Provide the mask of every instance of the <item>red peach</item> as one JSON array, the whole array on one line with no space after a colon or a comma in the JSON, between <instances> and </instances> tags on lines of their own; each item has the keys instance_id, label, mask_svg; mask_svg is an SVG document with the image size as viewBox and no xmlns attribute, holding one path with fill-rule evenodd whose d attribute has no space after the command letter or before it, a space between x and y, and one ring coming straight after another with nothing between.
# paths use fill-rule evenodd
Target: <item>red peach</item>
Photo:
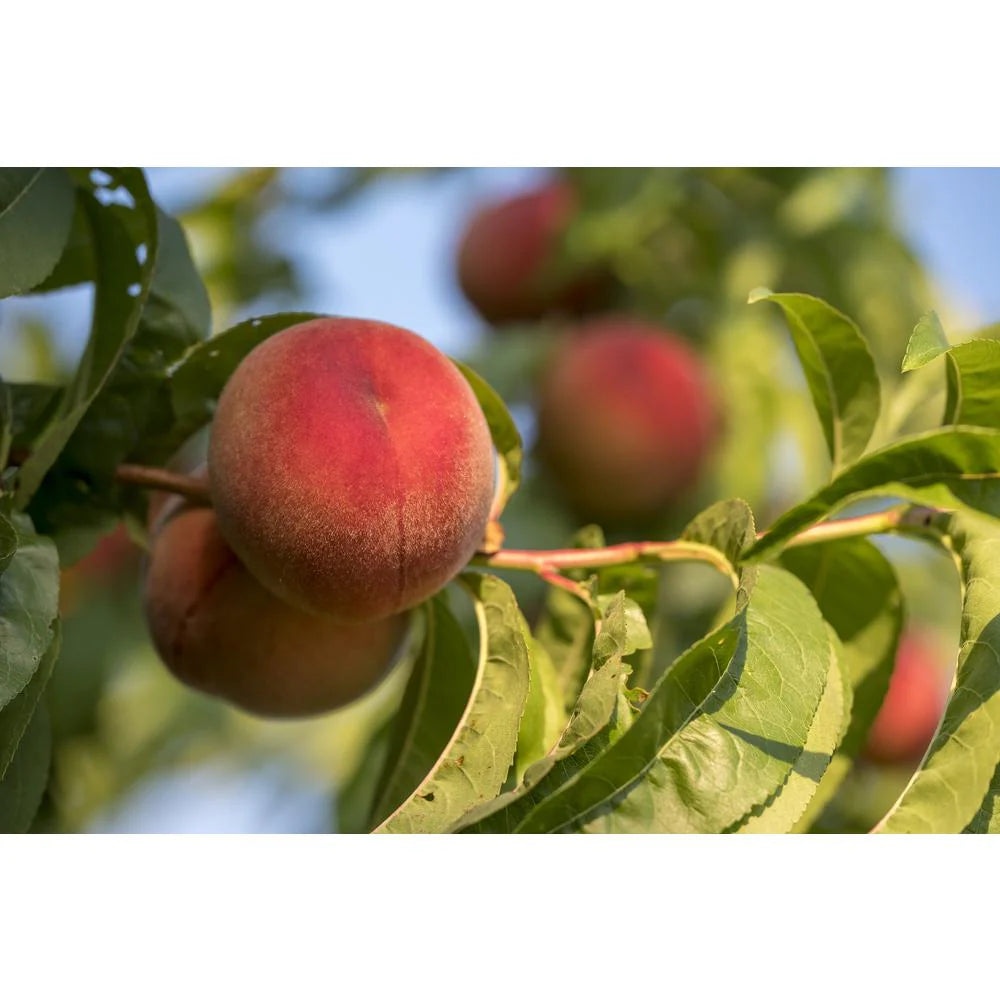
<instances>
[{"instance_id":1,"label":"red peach","mask_svg":"<svg viewBox=\"0 0 1000 1000\"><path fill-rule=\"evenodd\" d=\"M908 631L901 637L887 695L869 732L865 754L869 759L884 763L912 762L920 759L932 740L947 701L947 684L932 650L931 641Z\"/></svg>"},{"instance_id":2,"label":"red peach","mask_svg":"<svg viewBox=\"0 0 1000 1000\"><path fill-rule=\"evenodd\" d=\"M151 636L161 658L175 676L189 686L224 699L258 716L297 717L334 710L356 699L376 685L389 670L400 649L409 617L404 614L365 625L347 625L299 610L279 600L252 577L222 538L212 509L187 505L175 498L159 513L145 583L144 603Z\"/></svg>"},{"instance_id":3,"label":"red peach","mask_svg":"<svg viewBox=\"0 0 1000 1000\"><path fill-rule=\"evenodd\" d=\"M359 319L321 318L289 328L261 343L240 363L221 395L211 432L209 452L210 491L223 536L257 579L276 595L303 609L353 622L378 619L414 606L437 591L465 566L483 540L494 490L495 458L488 426L473 392L454 364L431 344L410 331L384 323Z\"/></svg>"},{"instance_id":4,"label":"red peach","mask_svg":"<svg viewBox=\"0 0 1000 1000\"><path fill-rule=\"evenodd\" d=\"M559 481L572 505L583 515L610 523L645 519L656 515L694 485L710 453L719 422L707 375L697 354L682 339L655 325L627 317L607 317L587 323L566 339L556 352L541 386L538 431L538 453Z\"/></svg>"},{"instance_id":5,"label":"red peach","mask_svg":"<svg viewBox=\"0 0 1000 1000\"><path fill-rule=\"evenodd\" d=\"M563 181L555 181L531 192L482 208L470 220L458 248L458 279L464 294L486 320L492 323L537 319L549 311L579 312L594 299L601 283L592 275L559 276L551 271L552 256L562 235L576 210L576 197L571 187Z\"/></svg>"}]
</instances>

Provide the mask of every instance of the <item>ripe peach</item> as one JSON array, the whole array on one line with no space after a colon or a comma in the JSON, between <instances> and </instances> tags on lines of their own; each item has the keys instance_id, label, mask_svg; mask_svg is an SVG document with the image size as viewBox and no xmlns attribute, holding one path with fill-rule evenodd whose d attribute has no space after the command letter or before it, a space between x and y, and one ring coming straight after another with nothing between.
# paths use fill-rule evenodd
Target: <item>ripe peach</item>
<instances>
[{"instance_id":1,"label":"ripe peach","mask_svg":"<svg viewBox=\"0 0 1000 1000\"><path fill-rule=\"evenodd\" d=\"M696 353L678 337L650 323L625 317L607 317L584 324L557 349L541 386L538 431L538 453L558 479L572 505L583 515L611 524L653 517L693 486L709 454L717 428L717 414L706 373Z\"/></svg>"},{"instance_id":2,"label":"ripe peach","mask_svg":"<svg viewBox=\"0 0 1000 1000\"><path fill-rule=\"evenodd\" d=\"M257 579L275 594L298 607L349 622L379 619L416 605L445 585L469 560L483 540L494 490L495 458L488 426L471 388L450 360L417 334L389 324L357 319L321 318L286 329L260 344L239 364L222 393L212 427L209 450L210 491L223 536Z\"/></svg>"},{"instance_id":3,"label":"ripe peach","mask_svg":"<svg viewBox=\"0 0 1000 1000\"><path fill-rule=\"evenodd\" d=\"M388 672L400 649L407 625L407 614L364 625L347 625L299 610L279 600L255 580L221 537L214 512L207 507L193 507L173 498L157 516L143 597L153 644L172 673L185 684L228 701L261 716L294 717L330 711L351 702L372 688Z\"/></svg>"},{"instance_id":4,"label":"ripe peach","mask_svg":"<svg viewBox=\"0 0 1000 1000\"><path fill-rule=\"evenodd\" d=\"M919 760L932 740L947 700L947 687L929 640L908 631L901 637L888 692L869 733L865 756L872 760L884 763L904 763Z\"/></svg>"},{"instance_id":5,"label":"ripe peach","mask_svg":"<svg viewBox=\"0 0 1000 1000\"><path fill-rule=\"evenodd\" d=\"M557 275L551 270L552 255L576 208L576 199L572 188L563 181L555 181L527 194L487 206L476 213L467 226L458 250L458 279L464 294L486 320L492 323L537 319L547 312L556 310L574 312L585 309L596 296L602 284L594 275Z\"/></svg>"}]
</instances>

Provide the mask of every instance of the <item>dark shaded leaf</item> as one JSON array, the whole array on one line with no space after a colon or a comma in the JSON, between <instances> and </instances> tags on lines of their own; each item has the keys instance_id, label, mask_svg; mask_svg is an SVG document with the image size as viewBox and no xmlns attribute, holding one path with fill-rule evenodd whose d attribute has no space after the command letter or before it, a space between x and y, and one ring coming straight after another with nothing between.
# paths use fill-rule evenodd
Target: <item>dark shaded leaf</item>
<instances>
[{"instance_id":1,"label":"dark shaded leaf","mask_svg":"<svg viewBox=\"0 0 1000 1000\"><path fill-rule=\"evenodd\" d=\"M17 548L0 578L0 710L23 691L40 666L44 655L52 643L54 623L58 612L59 566L55 548L50 539L35 534L29 520L21 515L15 515L13 523L17 533Z\"/></svg>"},{"instance_id":2,"label":"dark shaded leaf","mask_svg":"<svg viewBox=\"0 0 1000 1000\"><path fill-rule=\"evenodd\" d=\"M1 168L0 173L0 298L25 293L41 283L52 271L60 257L69 235L74 206L73 187L69 176L63 168Z\"/></svg>"}]
</instances>

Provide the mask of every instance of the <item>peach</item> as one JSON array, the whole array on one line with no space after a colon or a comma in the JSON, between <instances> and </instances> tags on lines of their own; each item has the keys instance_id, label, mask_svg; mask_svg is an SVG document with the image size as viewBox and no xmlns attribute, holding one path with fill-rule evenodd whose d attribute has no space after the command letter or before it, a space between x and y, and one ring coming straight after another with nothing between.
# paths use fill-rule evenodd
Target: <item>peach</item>
<instances>
[{"instance_id":1,"label":"peach","mask_svg":"<svg viewBox=\"0 0 1000 1000\"><path fill-rule=\"evenodd\" d=\"M495 458L488 425L469 385L448 357L413 332L384 323L359 319L321 318L290 327L258 345L237 367L221 395L210 435L209 460L210 491L223 536L255 577L277 596L299 608L350 622L379 619L412 607L439 590L466 565L483 540L494 490Z\"/></svg>"},{"instance_id":2,"label":"peach","mask_svg":"<svg viewBox=\"0 0 1000 1000\"><path fill-rule=\"evenodd\" d=\"M947 682L933 653L930 641L910 631L901 637L888 692L869 732L865 755L870 760L885 763L910 763L920 759L932 740L947 701Z\"/></svg>"},{"instance_id":3,"label":"peach","mask_svg":"<svg viewBox=\"0 0 1000 1000\"><path fill-rule=\"evenodd\" d=\"M627 317L605 317L582 325L558 347L541 385L538 430L538 454L559 481L569 501L580 514L611 524L652 518L693 487L709 455L719 420L706 373L697 354L680 338L652 324Z\"/></svg>"},{"instance_id":4,"label":"peach","mask_svg":"<svg viewBox=\"0 0 1000 1000\"><path fill-rule=\"evenodd\" d=\"M230 702L256 715L279 717L307 716L336 709L362 696L386 675L400 650L407 627L407 614L364 625L348 625L296 609L278 599L253 578L221 537L214 512L208 507L193 507L173 497L157 515L144 590L145 611L154 645L170 672L187 685Z\"/></svg>"},{"instance_id":5,"label":"peach","mask_svg":"<svg viewBox=\"0 0 1000 1000\"><path fill-rule=\"evenodd\" d=\"M487 321L493 323L536 319L551 311L578 312L587 308L599 294L603 283L594 274L558 275L552 270L552 256L576 209L576 197L571 187L563 181L555 181L526 194L486 206L473 215L459 243L457 266L459 282L466 297Z\"/></svg>"}]
</instances>

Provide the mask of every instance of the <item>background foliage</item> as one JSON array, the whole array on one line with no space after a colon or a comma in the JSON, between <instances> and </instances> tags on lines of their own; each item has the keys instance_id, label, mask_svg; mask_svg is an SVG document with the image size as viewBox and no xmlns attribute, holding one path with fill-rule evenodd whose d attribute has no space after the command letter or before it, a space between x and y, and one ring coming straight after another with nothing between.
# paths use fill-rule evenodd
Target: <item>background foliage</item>
<instances>
[{"instance_id":1,"label":"background foliage","mask_svg":"<svg viewBox=\"0 0 1000 1000\"><path fill-rule=\"evenodd\" d=\"M273 169L233 172L174 219L155 204L141 170L3 171L0 188L0 297L87 290L93 325L77 364L66 364L41 313L16 311L2 359L17 345L16 373L0 394L0 467L20 466L0 509L0 709L0 816L10 829L81 830L114 823L157 779L204 766L223 787L226 774L254 773L274 812L303 828L509 831L672 829L698 830L870 829L906 789L885 828L990 828L998 757L993 743L995 666L975 652L995 613L979 595L990 590L993 498L964 480L998 468L995 341L960 343L928 309L941 306L894 217L887 173L879 170L586 170L569 172L582 206L559 249L563 266L606 269L614 278L614 308L662 322L705 353L726 410L726 434L697 495L642 531L651 540L684 536L719 550L739 577L734 604L723 578L696 564L604 569L596 582L595 612L528 574L471 575L429 606L423 652L362 702L322 720L281 724L258 721L181 689L158 664L142 630L136 588L148 501L113 475L121 461L163 464L184 444L194 454L228 372L255 342L298 320L308 278L274 220L343 219L372 186L445 183L448 172L331 171L308 182ZM475 384L516 486L503 520L509 546L595 546L531 452L535 379L566 326L552 319L479 334L463 358L488 384ZM920 771L855 763L884 693L905 609L940 641L942 674L950 673L960 621L953 561L964 584L960 698L951 701L932 766ZM826 514L886 494L937 504L957 500L977 509L926 526L943 546L861 540L780 551L782 540ZM469 705L493 693L510 709L489 716L496 742L517 759L511 774L476 770L483 784L465 801L440 761L475 751L464 728ZM783 712L760 718L758 693L782 684L774 669L793 649L802 669ZM966 789L954 816L942 814L924 796L941 783ZM774 532L751 553L776 562L738 566L738 553L755 535L751 512ZM731 792L707 811L694 788L706 776ZM972 783L953 777L970 764L955 748L970 740L980 747ZM434 704L434 713L400 712L409 733L391 722L398 705ZM479 664L470 657L477 621L489 627ZM512 410L525 441L523 465L517 436L489 385ZM733 503L697 512L718 497L740 497ZM500 798L468 814L479 795ZM402 740L419 752L399 757Z\"/></svg>"}]
</instances>

